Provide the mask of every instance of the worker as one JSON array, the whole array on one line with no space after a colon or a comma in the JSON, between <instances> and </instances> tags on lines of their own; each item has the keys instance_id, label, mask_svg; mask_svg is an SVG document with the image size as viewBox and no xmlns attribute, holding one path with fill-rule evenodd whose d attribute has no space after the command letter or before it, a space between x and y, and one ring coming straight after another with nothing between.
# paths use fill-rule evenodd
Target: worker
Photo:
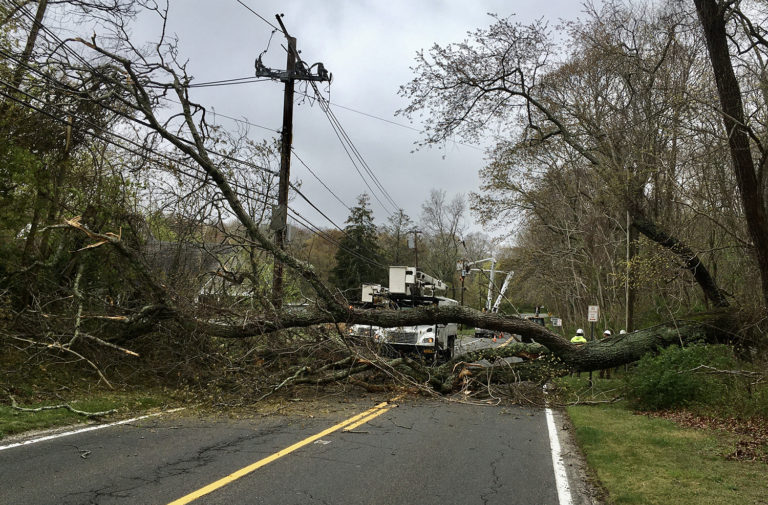
<instances>
[{"instance_id":1,"label":"worker","mask_svg":"<svg viewBox=\"0 0 768 505\"><path fill-rule=\"evenodd\" d=\"M623 329L621 329L619 334L622 335L628 334L627 333L627 331Z\"/></svg>"},{"instance_id":2,"label":"worker","mask_svg":"<svg viewBox=\"0 0 768 505\"><path fill-rule=\"evenodd\" d=\"M584 332L583 329L579 328L576 332L575 336L571 338L571 343L578 345L583 345L583 344L587 343L587 341L584 336Z\"/></svg>"},{"instance_id":3,"label":"worker","mask_svg":"<svg viewBox=\"0 0 768 505\"><path fill-rule=\"evenodd\" d=\"M599 378L604 379L610 379L610 374L611 370L609 369L601 369L599 373ZM612 333L609 329L606 329L603 333L602 338L607 338L611 337Z\"/></svg>"},{"instance_id":4,"label":"worker","mask_svg":"<svg viewBox=\"0 0 768 505\"><path fill-rule=\"evenodd\" d=\"M580 327L576 332L575 336L570 339L571 343L576 345L580 347L587 343L587 341L584 336L584 331ZM580 371L571 369L573 370L569 373L572 377L575 373L577 377L580 377Z\"/></svg>"}]
</instances>

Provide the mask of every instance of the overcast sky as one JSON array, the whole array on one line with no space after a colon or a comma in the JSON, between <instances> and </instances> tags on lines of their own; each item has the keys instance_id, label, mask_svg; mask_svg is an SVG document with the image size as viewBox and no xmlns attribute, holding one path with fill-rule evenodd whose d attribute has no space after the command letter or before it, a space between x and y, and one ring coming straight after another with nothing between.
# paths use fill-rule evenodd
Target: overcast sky
<instances>
[{"instance_id":1,"label":"overcast sky","mask_svg":"<svg viewBox=\"0 0 768 505\"><path fill-rule=\"evenodd\" d=\"M241 0L274 25L276 13L281 13L288 32L297 39L302 59L310 64L321 61L334 77L330 86L321 82L319 86L336 106L331 107L360 153L399 207L403 208L417 223L428 192L433 188L445 190L449 198L478 190L478 171L484 164L483 148L455 144L414 152L414 142L420 139L419 132L348 110L352 109L419 130L419 124L408 125L407 119L393 114L408 103L396 94L400 86L411 80L415 53L434 44L462 41L467 32L490 24L489 12L505 16L515 14L518 21L573 19L581 14L581 3L573 0L522 1L496 0L353 1L337 0ZM273 28L235 0L171 0L168 31L178 36L181 59L188 59L188 72L201 82L254 76L254 59L267 48ZM293 146L297 155L351 208L362 192L371 193L343 149L320 106L296 95ZM192 98L222 114L244 118L267 129L252 128L249 135L256 140L277 136L282 120L283 85L278 80L228 86L196 89ZM302 191L341 228L350 212L294 158L291 167L292 179L302 181ZM262 61L271 68L285 68L285 38L276 32ZM295 199L291 207L315 224L326 229L333 226L303 202ZM383 225L392 209L378 204L377 197L387 204L385 197L379 193L371 199L376 224ZM157 25L144 23L133 30L137 36L148 38L157 31ZM479 230L471 215L467 217L472 230ZM224 125L235 125L223 117L217 118Z\"/></svg>"}]
</instances>

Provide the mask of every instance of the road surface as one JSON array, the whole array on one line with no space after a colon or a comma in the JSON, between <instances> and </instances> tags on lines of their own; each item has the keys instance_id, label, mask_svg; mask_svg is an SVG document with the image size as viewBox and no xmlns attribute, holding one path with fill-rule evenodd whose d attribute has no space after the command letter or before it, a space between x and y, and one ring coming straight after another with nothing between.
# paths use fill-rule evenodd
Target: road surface
<instances>
[{"instance_id":1,"label":"road surface","mask_svg":"<svg viewBox=\"0 0 768 505\"><path fill-rule=\"evenodd\" d=\"M159 416L101 429L23 445L0 445L0 504L28 505L134 504L374 504L523 504L564 505L563 484L556 481L546 411L516 407L482 406L443 401L404 398L388 403L363 402L325 415L236 419L199 419L192 416Z\"/></svg>"}]
</instances>

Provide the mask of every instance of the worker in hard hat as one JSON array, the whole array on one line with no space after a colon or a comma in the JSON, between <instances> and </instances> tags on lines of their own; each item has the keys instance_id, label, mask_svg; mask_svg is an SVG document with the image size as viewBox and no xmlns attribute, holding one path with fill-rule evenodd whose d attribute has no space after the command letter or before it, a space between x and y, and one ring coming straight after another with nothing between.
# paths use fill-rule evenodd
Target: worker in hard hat
<instances>
[{"instance_id":1,"label":"worker in hard hat","mask_svg":"<svg viewBox=\"0 0 768 505\"><path fill-rule=\"evenodd\" d=\"M571 338L571 343L578 345L582 345L586 343L587 343L587 341L584 336L584 330L580 328L578 328L575 336Z\"/></svg>"},{"instance_id":2,"label":"worker in hard hat","mask_svg":"<svg viewBox=\"0 0 768 505\"><path fill-rule=\"evenodd\" d=\"M610 379L610 369L602 369L599 373L599 378L603 379ZM608 338L612 336L612 332L608 329L606 329L603 333L602 338Z\"/></svg>"},{"instance_id":3,"label":"worker in hard hat","mask_svg":"<svg viewBox=\"0 0 768 505\"><path fill-rule=\"evenodd\" d=\"M584 331L580 327L576 332L575 336L570 339L571 343L576 345L580 347L587 343L587 341L584 336ZM580 371L576 371L576 376L580 378ZM570 374L572 376L574 373L573 369Z\"/></svg>"}]
</instances>

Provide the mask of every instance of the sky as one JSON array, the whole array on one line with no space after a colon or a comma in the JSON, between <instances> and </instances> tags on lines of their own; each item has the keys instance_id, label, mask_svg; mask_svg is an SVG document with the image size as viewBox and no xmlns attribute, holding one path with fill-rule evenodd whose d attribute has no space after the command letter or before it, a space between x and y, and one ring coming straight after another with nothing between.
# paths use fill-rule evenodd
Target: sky
<instances>
[{"instance_id":1,"label":"sky","mask_svg":"<svg viewBox=\"0 0 768 505\"><path fill-rule=\"evenodd\" d=\"M275 15L279 13L289 33L296 38L301 58L308 63L322 62L333 75L332 84L319 83L319 89L331 100L333 111L365 161L397 205L418 224L422 206L432 189L444 190L448 198L478 190L478 171L485 164L484 147L454 143L415 151L420 125L394 113L408 104L398 93L399 87L410 80L417 50L463 40L469 31L487 27L492 21L488 13L511 16L524 23L543 18L554 24L560 19L574 19L582 13L581 3L573 0L549 0L545 2L498 0L365 0L361 1L341 0L240 0L270 23L277 26ZM187 70L198 83L254 76L255 58L269 46L262 59L265 65L276 70L285 68L285 37L236 0L171 0L167 32L178 36L180 60L188 59ZM330 223L301 199L294 199L290 207L320 228L344 227L344 222L363 191L372 194L343 148L320 105L297 94L294 109L293 150L328 187L330 192L294 157L291 164L291 180L301 181L302 192L334 223ZM192 98L220 114L245 119L259 127L251 127L249 136L255 140L277 138L282 123L283 83L272 81L194 89ZM368 184L376 190L371 199L375 223L381 226L395 209L369 179ZM151 40L159 33L159 24L143 17L132 30L138 39ZM467 231L483 231L468 212ZM235 128L234 122L219 115L218 120L223 126Z\"/></svg>"}]
</instances>

